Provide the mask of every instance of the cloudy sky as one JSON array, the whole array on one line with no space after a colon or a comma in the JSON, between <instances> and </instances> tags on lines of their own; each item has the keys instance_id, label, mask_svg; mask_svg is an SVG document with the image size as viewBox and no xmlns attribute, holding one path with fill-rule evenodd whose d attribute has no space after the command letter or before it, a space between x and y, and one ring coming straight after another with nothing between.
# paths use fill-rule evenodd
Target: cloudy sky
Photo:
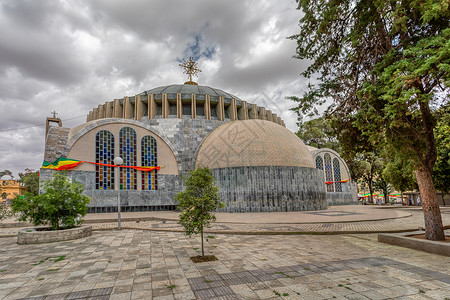
<instances>
[{"instance_id":1,"label":"cloudy sky","mask_svg":"<svg viewBox=\"0 0 450 300\"><path fill-rule=\"evenodd\" d=\"M0 170L10 169L15 176L26 168L38 169L43 161L45 120L54 109L63 121L63 127L72 127L84 123L88 112L101 103L125 96L130 96L161 85L184 83L187 79L178 65L185 57L194 56L202 71L196 81L201 85L206 85L221 89L233 94L244 100L264 106L281 116L290 130L296 131L296 115L288 109L294 105L285 96L300 95L306 83L299 75L307 63L291 58L295 53L296 42L286 38L299 32L297 25L301 14L294 0L275 1L271 0L246 1L240 0L217 1L123 0L62 1L50 0L0 0L0 112Z\"/></svg>"}]
</instances>

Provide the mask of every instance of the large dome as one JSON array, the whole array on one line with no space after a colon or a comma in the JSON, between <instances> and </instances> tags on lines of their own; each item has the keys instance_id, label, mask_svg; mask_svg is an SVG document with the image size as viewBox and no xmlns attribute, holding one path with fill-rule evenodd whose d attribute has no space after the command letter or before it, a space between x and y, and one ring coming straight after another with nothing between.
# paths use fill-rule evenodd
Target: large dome
<instances>
[{"instance_id":1,"label":"large dome","mask_svg":"<svg viewBox=\"0 0 450 300\"><path fill-rule=\"evenodd\" d=\"M297 136L287 129L282 126L272 122L254 119L256 120L244 120L237 122L229 122L217 128L205 139L200 148L197 155L196 166L201 167L206 167L213 169L235 167L281 166L286 167L302 167L315 168L312 156L303 142Z\"/></svg>"},{"instance_id":2,"label":"large dome","mask_svg":"<svg viewBox=\"0 0 450 300\"><path fill-rule=\"evenodd\" d=\"M150 90L145 91L144 93L151 94L163 94L161 93L174 94L178 93L185 94L194 94L198 95L203 94L207 94L213 96L222 96L225 98L233 98L239 100L239 98L231 94L219 89L206 86L187 84L173 84L169 85L157 87Z\"/></svg>"}]
</instances>

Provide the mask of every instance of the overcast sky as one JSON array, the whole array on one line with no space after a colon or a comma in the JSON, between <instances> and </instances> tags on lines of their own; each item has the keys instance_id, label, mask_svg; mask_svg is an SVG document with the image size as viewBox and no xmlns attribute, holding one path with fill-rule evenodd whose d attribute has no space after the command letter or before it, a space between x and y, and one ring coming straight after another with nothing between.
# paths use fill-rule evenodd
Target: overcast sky
<instances>
[{"instance_id":1,"label":"overcast sky","mask_svg":"<svg viewBox=\"0 0 450 300\"><path fill-rule=\"evenodd\" d=\"M298 32L299 11L294 0L271 1L267 0L250 1L236 0L221 1L117 0L68 1L44 0L0 0L0 103L1 107L0 128L0 170L10 169L16 176L26 168L38 169L43 161L45 120L54 109L63 121L63 127L71 128L85 122L87 113L99 104L126 96L130 96L161 85L180 84L188 80L178 65L185 57L194 56L202 72L195 79L199 84L219 88L249 102L264 106L281 116L291 131L297 131L296 115L288 109L295 105L284 97L301 94L306 82L299 75L307 64L291 57L295 54L296 42L286 38Z\"/></svg>"}]
</instances>

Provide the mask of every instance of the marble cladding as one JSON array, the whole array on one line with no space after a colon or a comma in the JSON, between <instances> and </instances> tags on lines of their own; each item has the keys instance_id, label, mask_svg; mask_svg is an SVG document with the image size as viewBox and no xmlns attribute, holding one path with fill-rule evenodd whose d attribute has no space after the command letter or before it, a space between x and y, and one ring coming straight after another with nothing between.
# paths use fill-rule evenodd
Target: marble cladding
<instances>
[{"instance_id":1,"label":"marble cladding","mask_svg":"<svg viewBox=\"0 0 450 300\"><path fill-rule=\"evenodd\" d=\"M159 174L158 179L159 189L155 191L125 190L120 191L121 203L121 207L148 206L176 205L174 198L175 194L182 189L181 176ZM111 190L95 190L95 172L89 171L68 171L67 175L71 180L82 183L85 188L83 194L91 198L89 207L113 207L117 206L117 191ZM41 168L40 177L41 184L50 179L54 171Z\"/></svg>"},{"instance_id":2,"label":"marble cladding","mask_svg":"<svg viewBox=\"0 0 450 300\"><path fill-rule=\"evenodd\" d=\"M329 206L342 205L348 205L357 204L359 203L357 197L357 188L355 183L351 182L344 182L346 183L341 183L342 188L342 192L326 192L327 202Z\"/></svg>"},{"instance_id":3,"label":"marble cladding","mask_svg":"<svg viewBox=\"0 0 450 300\"><path fill-rule=\"evenodd\" d=\"M326 193L321 172L315 169L298 167L237 167L213 170L223 201L228 205L222 210L232 212L263 211L290 211L326 209L327 205L349 204L355 196L350 187L346 189L343 183L343 193ZM63 128L51 128L47 137L45 157L47 161L52 162L60 156L65 157L74 141L97 126L112 123L134 124L150 130L162 138L173 151L178 164L179 175L158 175L158 191L121 191L121 201L123 206L148 206L177 205L173 197L183 189L182 176L188 174L195 166L195 162L198 149L205 138L216 128L230 120L221 121L216 118L208 121L205 117L191 118L163 118L150 119L144 117L140 121L117 119L100 119L89 123L69 139L69 129ZM117 205L117 192L112 190L95 190L95 172L74 170L67 172L68 176L77 181L81 182L85 187L84 194L91 198L90 207L113 207ZM41 182L50 178L53 171L41 168Z\"/></svg>"},{"instance_id":4,"label":"marble cladding","mask_svg":"<svg viewBox=\"0 0 450 300\"><path fill-rule=\"evenodd\" d=\"M222 201L227 206L221 211L232 212L259 212L282 211L299 211L322 210L327 208L326 194L321 170L303 167L273 167L237 167L216 169L212 170L218 186Z\"/></svg>"}]
</instances>

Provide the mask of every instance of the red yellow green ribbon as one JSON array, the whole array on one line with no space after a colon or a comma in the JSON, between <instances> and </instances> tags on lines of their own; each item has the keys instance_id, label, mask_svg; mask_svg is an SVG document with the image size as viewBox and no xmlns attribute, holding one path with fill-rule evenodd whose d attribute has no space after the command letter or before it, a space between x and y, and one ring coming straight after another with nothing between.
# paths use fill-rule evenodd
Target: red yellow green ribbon
<instances>
[{"instance_id":1,"label":"red yellow green ribbon","mask_svg":"<svg viewBox=\"0 0 450 300\"><path fill-rule=\"evenodd\" d=\"M341 183L344 183L349 181L351 179L346 179L348 180L334 181L325 181L325 184Z\"/></svg>"},{"instance_id":2,"label":"red yellow green ribbon","mask_svg":"<svg viewBox=\"0 0 450 300\"><path fill-rule=\"evenodd\" d=\"M82 163L87 163L104 166L113 167L129 168L139 170L139 171L150 172L154 170L160 170L161 166L155 166L151 167L147 166L120 166L112 164L94 163L96 162L83 161L66 158L61 157L52 163L50 163L46 161L43 162L42 168L47 169L58 170L56 171L69 170L74 168L77 166Z\"/></svg>"}]
</instances>

